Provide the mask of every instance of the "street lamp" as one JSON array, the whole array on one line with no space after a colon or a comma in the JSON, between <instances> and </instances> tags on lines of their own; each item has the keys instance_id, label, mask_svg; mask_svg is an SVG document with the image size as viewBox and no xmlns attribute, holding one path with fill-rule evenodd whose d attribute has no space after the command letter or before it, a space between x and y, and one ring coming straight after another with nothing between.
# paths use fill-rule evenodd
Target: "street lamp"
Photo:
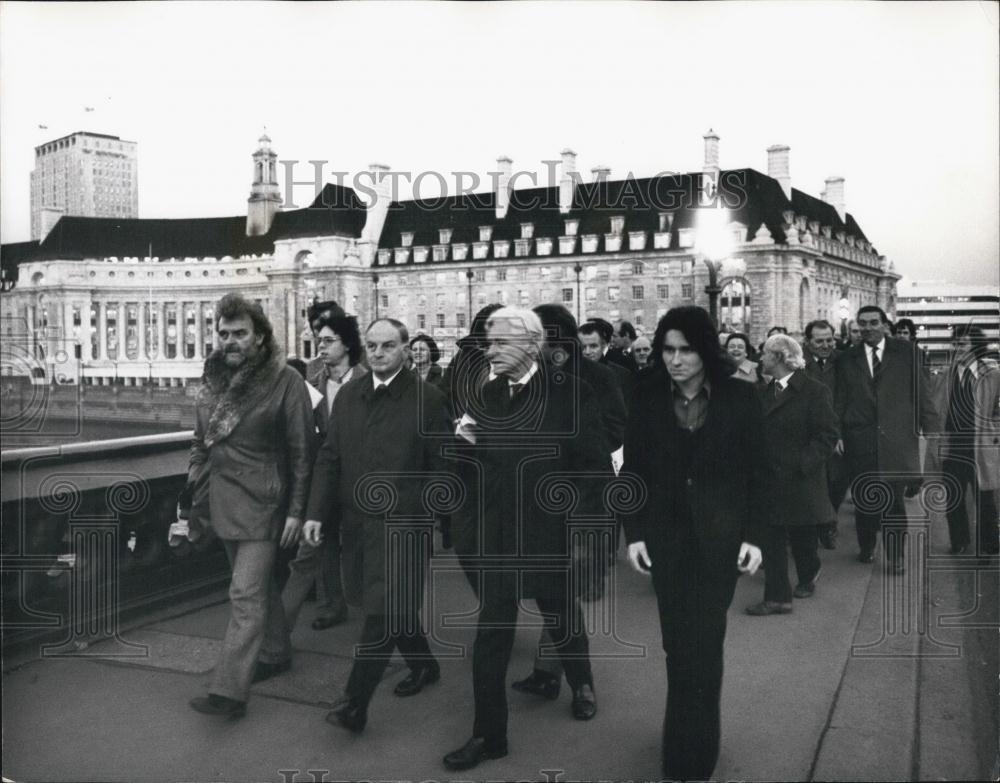
<instances>
[{"instance_id":1,"label":"street lamp","mask_svg":"<svg viewBox=\"0 0 1000 783\"><path fill-rule=\"evenodd\" d=\"M473 319L473 308L472 285L474 277L473 269L469 268L466 272L467 284L468 314L468 321L471 329Z\"/></svg>"},{"instance_id":2,"label":"street lamp","mask_svg":"<svg viewBox=\"0 0 1000 783\"><path fill-rule=\"evenodd\" d=\"M841 320L840 324L841 340L846 342L848 338L847 322L850 315L850 302L848 298L848 288L844 286L841 292L841 298L838 304L838 313Z\"/></svg>"},{"instance_id":3,"label":"street lamp","mask_svg":"<svg viewBox=\"0 0 1000 783\"><path fill-rule=\"evenodd\" d=\"M576 308L577 312L576 314L578 324L581 319L581 275L583 268L578 260L573 268L573 270L576 276Z\"/></svg>"},{"instance_id":4,"label":"street lamp","mask_svg":"<svg viewBox=\"0 0 1000 783\"><path fill-rule=\"evenodd\" d=\"M712 322L718 327L718 297L722 290L719 284L719 272L725 259L730 255L732 247L732 233L728 228L729 218L728 209L702 206L698 213L697 220L695 248L708 269L709 282L705 289L709 299L709 311Z\"/></svg>"}]
</instances>

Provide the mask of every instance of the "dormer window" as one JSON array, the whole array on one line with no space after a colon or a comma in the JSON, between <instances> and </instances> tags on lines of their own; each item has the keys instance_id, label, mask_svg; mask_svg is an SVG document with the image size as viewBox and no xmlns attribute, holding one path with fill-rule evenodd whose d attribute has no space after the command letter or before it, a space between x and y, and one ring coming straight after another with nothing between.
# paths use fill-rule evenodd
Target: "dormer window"
<instances>
[{"instance_id":1,"label":"dormer window","mask_svg":"<svg viewBox=\"0 0 1000 783\"><path fill-rule=\"evenodd\" d=\"M378 264L382 266L386 266L390 263L391 255L391 251L387 249L383 249L378 251Z\"/></svg>"},{"instance_id":2,"label":"dormer window","mask_svg":"<svg viewBox=\"0 0 1000 783\"><path fill-rule=\"evenodd\" d=\"M480 242L488 242L491 240L493 228L492 226L479 226L479 238Z\"/></svg>"},{"instance_id":3,"label":"dormer window","mask_svg":"<svg viewBox=\"0 0 1000 783\"><path fill-rule=\"evenodd\" d=\"M532 240L523 238L514 240L515 252L515 257L525 257L529 255Z\"/></svg>"},{"instance_id":4,"label":"dormer window","mask_svg":"<svg viewBox=\"0 0 1000 783\"><path fill-rule=\"evenodd\" d=\"M530 221L525 223L521 223L521 239L529 239L533 238L534 226Z\"/></svg>"},{"instance_id":5,"label":"dormer window","mask_svg":"<svg viewBox=\"0 0 1000 783\"><path fill-rule=\"evenodd\" d=\"M414 234L413 232L401 232L401 247L411 247L413 242Z\"/></svg>"},{"instance_id":6,"label":"dormer window","mask_svg":"<svg viewBox=\"0 0 1000 783\"><path fill-rule=\"evenodd\" d=\"M433 260L437 262L447 261L448 249L449 249L447 245L435 245L433 248Z\"/></svg>"},{"instance_id":7,"label":"dormer window","mask_svg":"<svg viewBox=\"0 0 1000 783\"><path fill-rule=\"evenodd\" d=\"M574 237L577 235L579 223L579 219L566 219L565 222L565 236L569 236Z\"/></svg>"},{"instance_id":8,"label":"dormer window","mask_svg":"<svg viewBox=\"0 0 1000 783\"><path fill-rule=\"evenodd\" d=\"M615 234L621 234L624 228L625 220L624 216L613 216L610 220L610 233Z\"/></svg>"},{"instance_id":9,"label":"dormer window","mask_svg":"<svg viewBox=\"0 0 1000 783\"><path fill-rule=\"evenodd\" d=\"M439 229L439 244L444 245L449 244L453 233L453 229L447 228L449 229Z\"/></svg>"},{"instance_id":10,"label":"dormer window","mask_svg":"<svg viewBox=\"0 0 1000 783\"><path fill-rule=\"evenodd\" d=\"M672 227L673 217L672 213L664 212L660 212L658 218L658 232L666 232L670 231Z\"/></svg>"},{"instance_id":11,"label":"dormer window","mask_svg":"<svg viewBox=\"0 0 1000 783\"><path fill-rule=\"evenodd\" d=\"M695 240L695 230L692 228L684 228L678 230L678 245L682 248L689 248L694 246Z\"/></svg>"}]
</instances>

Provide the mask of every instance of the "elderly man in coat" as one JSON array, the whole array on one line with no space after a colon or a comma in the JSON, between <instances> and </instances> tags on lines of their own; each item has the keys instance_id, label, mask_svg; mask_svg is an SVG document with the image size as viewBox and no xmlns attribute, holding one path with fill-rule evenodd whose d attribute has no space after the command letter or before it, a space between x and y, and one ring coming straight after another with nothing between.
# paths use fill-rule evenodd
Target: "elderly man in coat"
<instances>
[{"instance_id":1,"label":"elderly man in coat","mask_svg":"<svg viewBox=\"0 0 1000 783\"><path fill-rule=\"evenodd\" d=\"M220 300L215 311L219 347L205 361L203 385L199 393L188 480L193 490L192 524L212 527L223 543L233 572L230 588L231 615L208 696L192 699L191 706L199 712L236 718L244 715L250 684L288 669L291 653L289 633L273 571L278 545L291 548L297 541L309 488L313 418L309 396L301 375L285 364L273 336L272 328L260 306L231 293Z\"/></svg>"},{"instance_id":2,"label":"elderly man in coat","mask_svg":"<svg viewBox=\"0 0 1000 783\"><path fill-rule=\"evenodd\" d=\"M807 598L813 595L821 567L817 549L816 524L829 518L831 509L827 489L826 462L834 450L838 437L837 423L829 388L805 374L803 352L798 343L786 335L776 334L767 339L763 347L762 370L773 379L760 390L765 421L764 429L767 496L769 504L763 551L766 568L764 600L747 608L748 615L760 616L791 613L793 592L788 577L787 549L790 542L798 578L794 597Z\"/></svg>"},{"instance_id":3,"label":"elderly man in coat","mask_svg":"<svg viewBox=\"0 0 1000 783\"><path fill-rule=\"evenodd\" d=\"M463 770L507 754L508 711L506 693L506 674L514 642L522 586L553 621L549 629L573 694L571 712L579 720L591 719L597 712L585 625L570 586L570 514L591 515L600 505L601 478L609 473L609 460L599 416L600 409L590 386L547 362L542 354L543 328L537 315L530 310L511 307L494 311L487 324L486 355L496 377L484 385L479 405L467 411L458 432L468 443L459 458L476 467L468 484L467 513L455 518L455 543L468 577L481 601L473 656L474 724L468 743L443 757L448 770ZM575 499L575 510L565 507L565 498Z\"/></svg>"},{"instance_id":4,"label":"elderly man in coat","mask_svg":"<svg viewBox=\"0 0 1000 783\"><path fill-rule=\"evenodd\" d=\"M443 443L452 439L444 394L421 380L405 366L409 351L407 327L394 319L380 319L370 324L363 338L371 373L348 383L334 399L328 432L315 463L304 533L310 543L319 544L324 519L339 518L345 594L349 603L363 605L365 621L345 693L326 719L358 734L366 727L369 703L397 647L411 671L394 689L397 696L412 696L440 678L440 670L423 633L419 616L430 549L430 528L417 520L426 516L423 489L429 480L440 477L445 467L440 455ZM392 500L391 507L384 507L381 500Z\"/></svg>"},{"instance_id":5,"label":"elderly man in coat","mask_svg":"<svg viewBox=\"0 0 1000 783\"><path fill-rule=\"evenodd\" d=\"M971 495L977 518L979 554L996 555L1000 546L998 539L998 511L997 494L1000 489L1000 369L989 358L989 342L980 327L962 323L953 329L954 360L938 389L938 408L944 420L944 429L939 439L928 445L928 460L947 475L959 489L959 498L948 506L947 517L952 554L965 555L972 544L966 498Z\"/></svg>"},{"instance_id":6,"label":"elderly man in coat","mask_svg":"<svg viewBox=\"0 0 1000 783\"><path fill-rule=\"evenodd\" d=\"M835 407L840 423L842 441L836 446L844 455L852 485L860 563L873 562L883 512L897 520L906 520L904 494L906 487L920 480L919 434L939 431L938 415L929 391L927 372L913 343L885 336L886 315L878 306L868 305L860 308L857 315L862 341L845 352L837 361ZM894 574L904 573L904 538L898 535L894 540L887 537L886 560ZM887 493L890 499L888 508L879 507Z\"/></svg>"}]
</instances>

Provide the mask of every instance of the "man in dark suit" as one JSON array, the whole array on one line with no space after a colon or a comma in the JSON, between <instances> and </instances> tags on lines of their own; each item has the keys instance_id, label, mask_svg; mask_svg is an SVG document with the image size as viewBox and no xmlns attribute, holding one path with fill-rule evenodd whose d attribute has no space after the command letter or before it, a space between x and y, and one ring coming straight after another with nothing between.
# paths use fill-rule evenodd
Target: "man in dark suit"
<instances>
[{"instance_id":1,"label":"man in dark suit","mask_svg":"<svg viewBox=\"0 0 1000 783\"><path fill-rule=\"evenodd\" d=\"M189 706L202 713L234 718L243 716L251 684L288 669L291 655L289 632L273 570L278 547L291 547L297 542L309 487L314 426L309 396L301 376L285 363L274 338L272 327L260 306L234 293L222 298L215 309L219 347L205 360L203 385L199 391L188 478L193 497L190 515L192 527L210 527L223 542L233 573L229 591L231 614L208 696L194 698Z\"/></svg>"},{"instance_id":2,"label":"man in dark suit","mask_svg":"<svg viewBox=\"0 0 1000 783\"><path fill-rule=\"evenodd\" d=\"M817 320L809 323L805 330L806 365L805 370L807 375L825 385L830 392L832 399L836 389L836 362L840 354L837 350L834 327L827 321ZM846 495L848 485L847 472L842 455L833 451L827 461L826 469L829 500L831 505L830 519L817 525L818 538L823 547L830 550L835 549L838 535L838 511Z\"/></svg>"},{"instance_id":3,"label":"man in dark suit","mask_svg":"<svg viewBox=\"0 0 1000 783\"><path fill-rule=\"evenodd\" d=\"M318 548L303 537L295 558L289 565L290 573L282 593L283 605L290 628L294 628L300 610L313 584L317 587L316 616L312 623L313 630L323 630L345 622L348 616L341 574L341 552L339 531L335 527L335 520L328 520L326 534ZM343 315L323 315L313 322L312 327L319 354L306 368L306 380L321 396L314 409L317 434L317 447L325 440L334 400L341 389L350 381L368 373L360 361L363 351L358 325L354 317Z\"/></svg>"},{"instance_id":4,"label":"man in dark suit","mask_svg":"<svg viewBox=\"0 0 1000 783\"><path fill-rule=\"evenodd\" d=\"M427 476L445 470L440 457L441 438L451 435L444 395L404 367L409 349L405 325L393 319L383 319L373 322L365 333L365 346L371 373L348 383L334 399L328 434L315 463L304 533L309 543L320 543L322 523L332 512L339 518L345 590L349 603L363 603L365 622L344 696L326 718L358 733L366 726L368 705L395 649L399 649L411 671L394 689L397 696L410 696L439 679L440 671L421 628L420 615L431 532L428 525L402 523L397 520L426 517L421 491ZM394 507L380 510L371 504L381 493L394 499ZM365 492L372 481L388 484L391 490Z\"/></svg>"},{"instance_id":5,"label":"man in dark suit","mask_svg":"<svg viewBox=\"0 0 1000 783\"><path fill-rule=\"evenodd\" d=\"M906 487L921 479L918 440L920 431L937 432L937 414L929 393L927 372L912 343L885 336L886 315L878 306L868 305L860 308L856 319L861 332L862 342L845 352L837 361L835 406L840 422L842 442L837 446L844 454L850 477L861 563L872 563L883 513L896 520L906 520L904 494ZM886 559L894 574L904 573L904 537L896 536L886 540ZM890 496L888 508L875 508L887 492Z\"/></svg>"},{"instance_id":6,"label":"man in dark suit","mask_svg":"<svg viewBox=\"0 0 1000 783\"><path fill-rule=\"evenodd\" d=\"M798 578L793 597L806 598L813 596L821 567L817 549L816 524L830 516L825 467L838 439L837 422L829 389L802 371L805 363L800 345L787 335L776 334L765 341L761 358L763 372L773 380L760 389L765 420L766 484L769 510L764 538L763 558L766 565L764 600L746 609L751 616L791 613L793 592L788 576L787 550L790 542Z\"/></svg>"},{"instance_id":7,"label":"man in dark suit","mask_svg":"<svg viewBox=\"0 0 1000 783\"><path fill-rule=\"evenodd\" d=\"M645 485L649 496L635 513L625 518L629 561L635 570L653 577L667 667L667 699L662 748L663 775L671 780L710 779L718 758L720 737L720 701L727 614L740 572L754 573L760 564L759 532L765 511L763 491L764 439L760 402L753 386L730 377L731 366L724 357L712 319L701 307L674 307L660 320L653 340L654 370L640 378L626 428L624 473L635 474Z\"/></svg>"},{"instance_id":8,"label":"man in dark suit","mask_svg":"<svg viewBox=\"0 0 1000 783\"><path fill-rule=\"evenodd\" d=\"M613 329L610 324L602 319L590 319L579 326L578 335L583 357L588 360L596 362L608 367L614 372L623 395L627 409L636 381L637 368L634 368L634 358L630 368L628 362L618 350L609 348L609 341L613 333Z\"/></svg>"},{"instance_id":9,"label":"man in dark suit","mask_svg":"<svg viewBox=\"0 0 1000 783\"><path fill-rule=\"evenodd\" d=\"M449 770L462 770L507 754L507 722L506 675L515 635L521 585L553 622L549 629L573 693L572 712L577 719L591 719L597 711L585 628L578 605L570 591L570 513L588 514L598 507L599 483L591 479L607 474L608 464L596 402L588 384L574 382L570 374L550 367L542 356L543 328L535 312L519 308L502 308L491 315L487 327L487 356L496 377L482 388L482 408L468 412L464 428L459 431L468 443L462 458L477 464L469 480L465 513L454 517L455 544L468 577L480 600L479 622L473 652L475 719L471 739L461 748L446 755L443 762ZM554 501L557 493L564 498L569 486L575 498L574 510Z\"/></svg>"},{"instance_id":10,"label":"man in dark suit","mask_svg":"<svg viewBox=\"0 0 1000 783\"><path fill-rule=\"evenodd\" d=\"M553 366L573 374L593 389L600 409L604 452L608 457L607 465L609 479L616 460L620 459L626 416L623 399L612 369L595 362L583 360L580 353L575 318L564 306L556 304L547 304L534 307L545 331L545 340L542 346L543 359ZM557 699L560 692L563 669L560 659L541 655L541 648L551 646L553 640L547 629L543 629L531 674L527 677L511 684L514 690L552 700ZM595 563L588 570L598 580L603 580L605 563ZM617 540L613 545L617 551Z\"/></svg>"}]
</instances>

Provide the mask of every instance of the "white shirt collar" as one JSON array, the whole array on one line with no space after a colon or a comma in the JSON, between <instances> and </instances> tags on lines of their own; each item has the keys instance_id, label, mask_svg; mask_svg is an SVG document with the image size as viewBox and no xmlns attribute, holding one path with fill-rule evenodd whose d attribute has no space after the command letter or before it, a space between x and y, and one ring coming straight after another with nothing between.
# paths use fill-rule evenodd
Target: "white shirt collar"
<instances>
[{"instance_id":1,"label":"white shirt collar","mask_svg":"<svg viewBox=\"0 0 1000 783\"><path fill-rule=\"evenodd\" d=\"M525 387L538 370L538 366L537 362L533 362L531 366L528 370L519 380L515 381L508 380L508 385L512 385L516 383Z\"/></svg>"},{"instance_id":2,"label":"white shirt collar","mask_svg":"<svg viewBox=\"0 0 1000 783\"><path fill-rule=\"evenodd\" d=\"M870 346L868 343L864 343L868 357L870 358L873 350L877 349L879 353L880 359L884 357L884 350L886 341L884 336L876 346Z\"/></svg>"},{"instance_id":3,"label":"white shirt collar","mask_svg":"<svg viewBox=\"0 0 1000 783\"><path fill-rule=\"evenodd\" d=\"M785 375L780 378L775 379L776 384L783 390L787 387L790 378L794 372Z\"/></svg>"},{"instance_id":4,"label":"white shirt collar","mask_svg":"<svg viewBox=\"0 0 1000 783\"><path fill-rule=\"evenodd\" d=\"M384 381L380 380L376 377L374 371L372 374L374 385L374 389L378 390L377 389L381 386L387 386L401 373L403 368L401 366L394 374Z\"/></svg>"}]
</instances>

